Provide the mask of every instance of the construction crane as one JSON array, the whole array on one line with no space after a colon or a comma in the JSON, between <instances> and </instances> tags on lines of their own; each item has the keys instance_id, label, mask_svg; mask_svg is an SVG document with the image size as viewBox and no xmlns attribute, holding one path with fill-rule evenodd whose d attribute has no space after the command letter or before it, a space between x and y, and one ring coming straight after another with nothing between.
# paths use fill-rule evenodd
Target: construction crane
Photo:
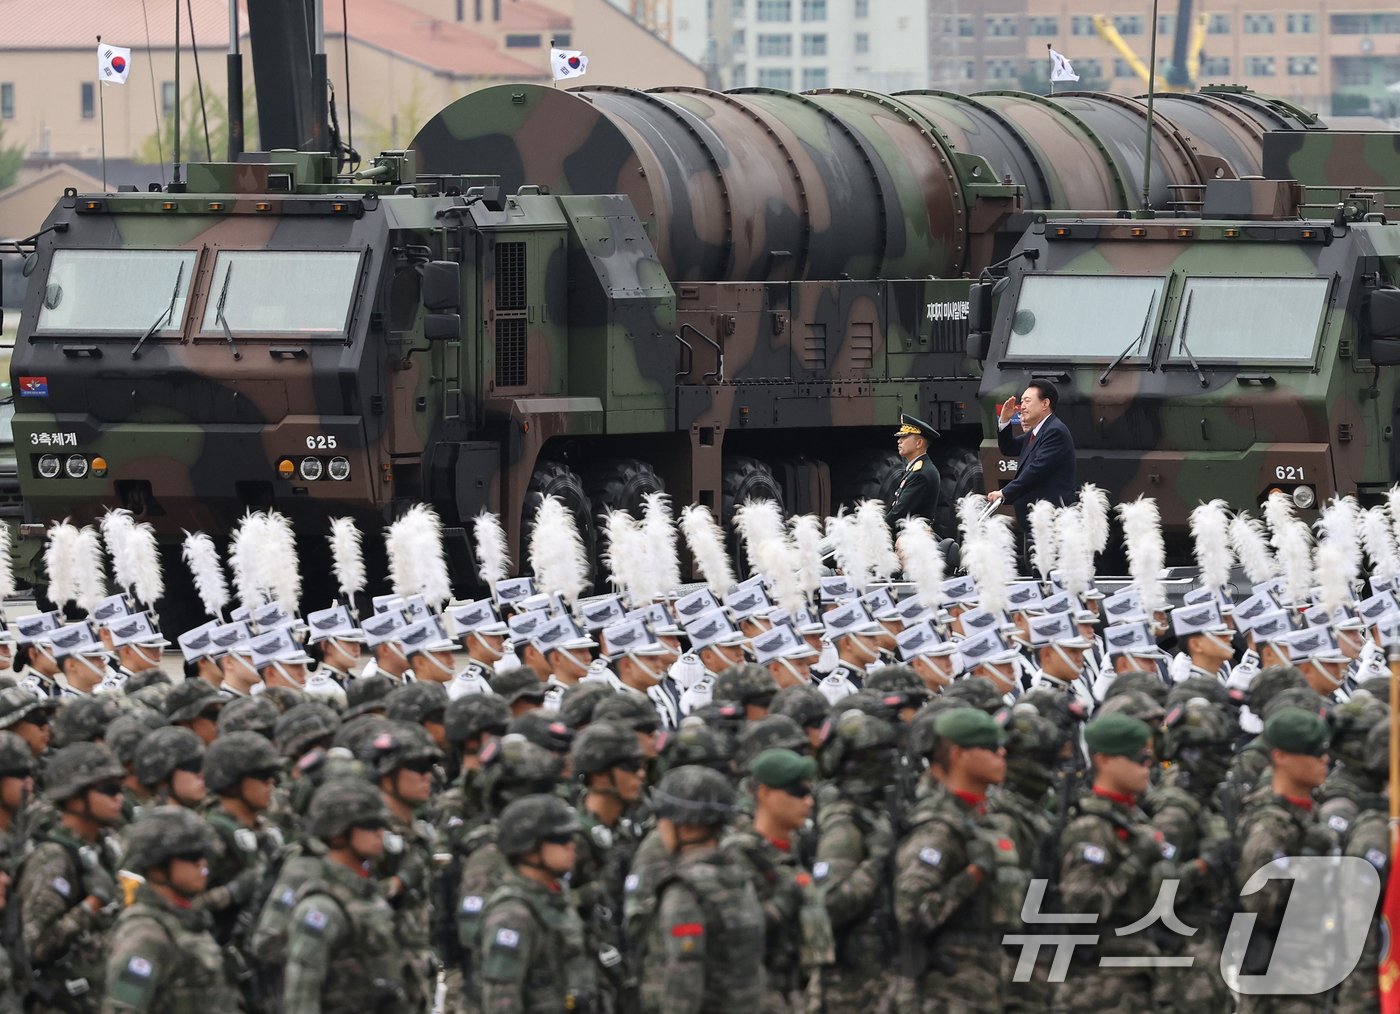
<instances>
[{"instance_id":1,"label":"construction crane","mask_svg":"<svg viewBox=\"0 0 1400 1014\"><path fill-rule=\"evenodd\" d=\"M1181 0L1177 15L1172 58L1167 75L1153 74L1126 42L1110 17L1103 15L1093 15L1093 23L1096 33L1113 48L1129 67L1145 84L1159 92L1188 92L1194 90L1208 23L1208 15L1201 13L1192 18L1192 0Z\"/></svg>"},{"instance_id":2,"label":"construction crane","mask_svg":"<svg viewBox=\"0 0 1400 1014\"><path fill-rule=\"evenodd\" d=\"M630 9L632 18L653 34L669 44L672 38L672 0L631 0Z\"/></svg>"}]
</instances>

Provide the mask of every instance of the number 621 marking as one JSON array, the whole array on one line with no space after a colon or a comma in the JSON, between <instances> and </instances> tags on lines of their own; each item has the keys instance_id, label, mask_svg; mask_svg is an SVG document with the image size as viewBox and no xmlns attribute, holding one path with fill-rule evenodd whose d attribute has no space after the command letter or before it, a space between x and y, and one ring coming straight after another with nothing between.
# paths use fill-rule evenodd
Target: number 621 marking
<instances>
[{"instance_id":1,"label":"number 621 marking","mask_svg":"<svg viewBox=\"0 0 1400 1014\"><path fill-rule=\"evenodd\" d=\"M1305 481L1304 467L1300 466L1278 466L1275 471L1275 476L1277 480L1296 481Z\"/></svg>"}]
</instances>

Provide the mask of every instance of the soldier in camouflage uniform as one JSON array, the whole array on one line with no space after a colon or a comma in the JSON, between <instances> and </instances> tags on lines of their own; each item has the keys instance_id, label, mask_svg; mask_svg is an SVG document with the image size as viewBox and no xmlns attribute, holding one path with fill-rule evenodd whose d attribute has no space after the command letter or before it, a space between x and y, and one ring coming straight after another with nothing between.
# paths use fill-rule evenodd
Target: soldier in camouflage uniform
<instances>
[{"instance_id":1,"label":"soldier in camouflage uniform","mask_svg":"<svg viewBox=\"0 0 1400 1014\"><path fill-rule=\"evenodd\" d=\"M1386 883L1390 873L1390 836L1388 824L1388 800L1383 794L1377 793L1360 798L1359 807L1343 837L1342 850L1343 855L1363 858L1377 869L1382 884ZM1371 913L1367 939L1358 962L1338 988L1336 1007L1348 1014L1379 1014L1379 979L1377 974L1385 938L1380 924L1379 911L1384 889L1375 912ZM1358 766L1364 773L1383 782L1388 775L1390 738L1388 719L1373 726L1367 736Z\"/></svg>"},{"instance_id":2,"label":"soldier in camouflage uniform","mask_svg":"<svg viewBox=\"0 0 1400 1014\"><path fill-rule=\"evenodd\" d=\"M986 824L1013 841L1019 860L1034 878L1045 880L1053 876L1053 865L1056 858L1055 825L1050 808L1055 794L1056 776L1070 742L1056 724L1028 703L1019 703L1010 712L1006 728L1007 777L1000 790L988 797ZM1049 956L1041 953L1028 982L1011 982L1020 955L1008 948L1002 963L1003 1001L1006 1014L1046 1011L1051 1005L1055 986L1049 980Z\"/></svg>"},{"instance_id":3,"label":"soldier in camouflage uniform","mask_svg":"<svg viewBox=\"0 0 1400 1014\"><path fill-rule=\"evenodd\" d=\"M213 833L209 855L209 886L196 903L212 915L214 938L230 957L238 984L252 1005L256 1005L258 985L244 954L257 918L269 866L284 845L280 830L262 815L271 804L273 792L281 770L281 760L271 742L255 732L234 732L221 735L207 750L204 762L205 785L213 795L213 803L203 811Z\"/></svg>"},{"instance_id":4,"label":"soldier in camouflage uniform","mask_svg":"<svg viewBox=\"0 0 1400 1014\"><path fill-rule=\"evenodd\" d=\"M146 878L136 891L135 900L117 919L106 964L106 995L102 1005L103 1014L166 1012L173 1014L235 1014L242 1009L239 994L229 980L219 945L212 936L210 916L190 904L206 886L212 837L204 822L190 810L178 807L157 807L146 812L130 830L124 866Z\"/></svg>"},{"instance_id":5,"label":"soldier in camouflage uniform","mask_svg":"<svg viewBox=\"0 0 1400 1014\"><path fill-rule=\"evenodd\" d=\"M509 804L499 819L498 845L511 866L484 906L482 917L482 1009L490 1014L525 1014L537 1011L592 1011L596 994L594 960L585 942L585 932L565 878L574 866L580 821L566 802L552 795L528 795Z\"/></svg>"},{"instance_id":6,"label":"soldier in camouflage uniform","mask_svg":"<svg viewBox=\"0 0 1400 1014\"><path fill-rule=\"evenodd\" d=\"M175 805L197 809L205 800L207 791L203 778L205 744L195 732L184 727L168 726L153 730L143 737L137 746L133 773L143 788L149 792L151 805Z\"/></svg>"},{"instance_id":7,"label":"soldier in camouflage uniform","mask_svg":"<svg viewBox=\"0 0 1400 1014\"><path fill-rule=\"evenodd\" d=\"M1253 718L1260 723L1264 722L1273 699L1286 691L1305 689L1307 684L1303 674L1293 666L1272 666L1262 670L1251 682L1248 693L1248 708ZM1231 763L1228 777L1243 799L1258 787L1268 766L1269 749L1260 736L1256 736L1248 741L1236 754Z\"/></svg>"},{"instance_id":8,"label":"soldier in camouflage uniform","mask_svg":"<svg viewBox=\"0 0 1400 1014\"><path fill-rule=\"evenodd\" d=\"M812 877L822 891L836 941L834 964L820 969L818 1003L823 1011L884 1010L889 1000L889 983L883 967L894 950L894 918L890 893L890 866L895 840L894 821L882 800L896 762L895 734L888 724L854 709L843 712L829 723L818 760L823 774L831 779L819 802L816 851Z\"/></svg>"},{"instance_id":9,"label":"soldier in camouflage uniform","mask_svg":"<svg viewBox=\"0 0 1400 1014\"><path fill-rule=\"evenodd\" d=\"M691 766L669 773L652 794L659 832L674 862L658 889L658 902L646 939L641 1008L649 1014L722 1014L759 1009L764 997L764 915L745 870L732 863L719 848L720 831L733 815L734 789L724 777L703 767Z\"/></svg>"},{"instance_id":10,"label":"soldier in camouflage uniform","mask_svg":"<svg viewBox=\"0 0 1400 1014\"><path fill-rule=\"evenodd\" d=\"M1225 711L1199 697L1174 706L1166 715L1158 745L1160 757L1169 764L1159 784L1149 791L1142 805L1161 834L1182 874L1174 911L1197 933L1182 940L1180 953L1194 958L1191 967L1159 974L1159 1004L1169 1006L1173 1002L1189 1009L1227 1010L1233 999L1220 973L1221 950L1234 908L1236 856L1232 830L1242 804L1222 782L1230 761L1234 727Z\"/></svg>"},{"instance_id":11,"label":"soldier in camouflage uniform","mask_svg":"<svg viewBox=\"0 0 1400 1014\"><path fill-rule=\"evenodd\" d=\"M578 911L586 927L588 949L598 962L598 1009L604 1012L617 1010L624 989L622 959L624 944L622 935L624 882L639 841L638 829L629 818L641 800L645 784L645 758L633 730L610 720L596 721L577 736L570 750L570 770L585 792L579 805L580 827L576 863L570 881Z\"/></svg>"},{"instance_id":12,"label":"soldier in camouflage uniform","mask_svg":"<svg viewBox=\"0 0 1400 1014\"><path fill-rule=\"evenodd\" d=\"M17 897L21 910L23 957L33 967L35 1011L95 1011L101 998L107 943L117 912L118 889L115 878L114 846L107 831L120 822L122 767L113 754L101 744L80 743L58 750L46 764L44 798L58 809L57 819L34 834L35 847L20 867Z\"/></svg>"},{"instance_id":13,"label":"soldier in camouflage uniform","mask_svg":"<svg viewBox=\"0 0 1400 1014\"><path fill-rule=\"evenodd\" d=\"M420 725L396 722L374 737L364 748L362 756L373 770L390 816L383 840L383 855L374 865L375 874L385 883L385 891L393 907L400 946L412 970L408 980L408 1010L425 1011L434 999L439 960L433 949L433 886L436 834L431 824L417 815L431 797L434 773L442 755L426 730Z\"/></svg>"},{"instance_id":14,"label":"soldier in camouflage uniform","mask_svg":"<svg viewBox=\"0 0 1400 1014\"><path fill-rule=\"evenodd\" d=\"M1097 945L1076 947L1068 975L1057 992L1057 1003L1064 1011L1100 1014L1133 1014L1151 1009L1155 975L1153 967L1103 967L1098 962L1105 956L1151 961L1161 954L1156 942L1145 930L1121 936L1114 932L1140 921L1156 903L1163 880L1175 876L1161 833L1154 828L1136 804L1148 787L1152 760L1147 748L1152 730L1142 721L1120 714L1098 718L1085 727L1084 738L1093 766L1093 788L1078 801L1077 813L1060 838L1060 890L1063 912L1094 914L1096 922L1082 931L1098 934Z\"/></svg>"},{"instance_id":15,"label":"soldier in camouflage uniform","mask_svg":"<svg viewBox=\"0 0 1400 1014\"><path fill-rule=\"evenodd\" d=\"M1004 1007L1000 963L986 959L998 953L1003 933L1017 928L1028 875L1022 868L1012 839L989 828L985 821L988 788L1005 780L1006 766L1002 727L982 711L962 706L941 712L932 724L919 723L931 733L910 744L931 763L906 822L908 829L895 854L894 893L899 942L894 1009L901 1014L1000 1014Z\"/></svg>"},{"instance_id":16,"label":"soldier in camouflage uniform","mask_svg":"<svg viewBox=\"0 0 1400 1014\"><path fill-rule=\"evenodd\" d=\"M27 842L16 840L17 831L22 832L17 826L24 811L33 800L35 760L27 744L13 733L0 732L0 837L5 843L4 853L9 855L21 853Z\"/></svg>"},{"instance_id":17,"label":"soldier in camouflage uniform","mask_svg":"<svg viewBox=\"0 0 1400 1014\"><path fill-rule=\"evenodd\" d=\"M788 749L776 748L763 751L748 766L754 804L752 820L735 826L722 841L722 848L735 864L746 870L764 911L766 988L763 1007L764 1014L789 1014L803 1010L808 973L816 967L834 961L834 944L825 907L808 871L802 864L795 846L796 833L809 821L813 806L813 783L818 773L815 761Z\"/></svg>"},{"instance_id":18,"label":"soldier in camouflage uniform","mask_svg":"<svg viewBox=\"0 0 1400 1014\"><path fill-rule=\"evenodd\" d=\"M1387 770L1372 771L1366 750L1367 736L1376 725L1389 723L1389 706L1365 691L1357 690L1348 700L1332 709L1330 718L1331 734L1329 753L1335 763L1318 793L1318 820L1340 837L1345 838L1351 823L1368 802L1385 789Z\"/></svg>"},{"instance_id":19,"label":"soldier in camouflage uniform","mask_svg":"<svg viewBox=\"0 0 1400 1014\"><path fill-rule=\"evenodd\" d=\"M1295 857L1328 855L1337 845L1336 837L1316 820L1312 795L1327 775L1329 730L1326 722L1316 713L1286 706L1275 711L1265 722L1262 738L1268 748L1272 772L1271 782L1259 788L1245 802L1245 814L1236 834L1241 846L1236 888L1241 888L1256 871L1268 863ZM1271 878L1257 890L1241 898L1242 909L1257 916L1240 969L1250 976L1279 970L1271 960L1278 931L1294 885L1288 879ZM1240 1014L1298 1014L1325 1009L1327 996L1242 996Z\"/></svg>"},{"instance_id":20,"label":"soldier in camouflage uniform","mask_svg":"<svg viewBox=\"0 0 1400 1014\"><path fill-rule=\"evenodd\" d=\"M390 1014L408 1009L407 961L399 942L395 916L376 879L364 877L363 870L383 857L383 838L391 816L377 788L357 778L326 781L317 791L310 807L308 830L326 845L326 854L317 860L315 875L297 890L297 899L284 926L285 977L282 992L282 1010L290 1014Z\"/></svg>"}]
</instances>

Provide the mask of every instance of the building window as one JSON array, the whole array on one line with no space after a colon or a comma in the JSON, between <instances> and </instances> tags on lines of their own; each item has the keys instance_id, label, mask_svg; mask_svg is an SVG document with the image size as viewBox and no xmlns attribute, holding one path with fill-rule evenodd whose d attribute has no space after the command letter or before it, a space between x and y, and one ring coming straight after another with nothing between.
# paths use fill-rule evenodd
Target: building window
<instances>
[{"instance_id":1,"label":"building window","mask_svg":"<svg viewBox=\"0 0 1400 1014\"><path fill-rule=\"evenodd\" d=\"M792 53L792 36L785 34L759 34L757 38L756 55L760 57L790 57Z\"/></svg>"},{"instance_id":2,"label":"building window","mask_svg":"<svg viewBox=\"0 0 1400 1014\"><path fill-rule=\"evenodd\" d=\"M1311 13L1289 13L1286 22L1287 32L1291 34L1314 34L1316 30L1316 16Z\"/></svg>"},{"instance_id":3,"label":"building window","mask_svg":"<svg viewBox=\"0 0 1400 1014\"><path fill-rule=\"evenodd\" d=\"M1012 16L994 16L985 18L985 33L987 37L1014 37L1018 35L1018 27L1016 18Z\"/></svg>"},{"instance_id":4,"label":"building window","mask_svg":"<svg viewBox=\"0 0 1400 1014\"><path fill-rule=\"evenodd\" d=\"M1059 33L1059 18L1050 16L1033 16L1027 18L1027 31L1030 36L1039 37L1056 37Z\"/></svg>"},{"instance_id":5,"label":"building window","mask_svg":"<svg viewBox=\"0 0 1400 1014\"><path fill-rule=\"evenodd\" d=\"M1262 77L1275 76L1275 59L1271 56L1246 56L1245 72L1246 76Z\"/></svg>"},{"instance_id":6,"label":"building window","mask_svg":"<svg viewBox=\"0 0 1400 1014\"><path fill-rule=\"evenodd\" d=\"M975 31L972 19L971 17L958 17L957 33L959 37L966 38L971 38L975 36Z\"/></svg>"},{"instance_id":7,"label":"building window","mask_svg":"<svg viewBox=\"0 0 1400 1014\"><path fill-rule=\"evenodd\" d=\"M1318 74L1318 57L1314 55L1290 56L1287 63L1287 71L1290 76L1312 76Z\"/></svg>"},{"instance_id":8,"label":"building window","mask_svg":"<svg viewBox=\"0 0 1400 1014\"><path fill-rule=\"evenodd\" d=\"M1120 58L1115 58L1113 68L1114 78L1132 78L1134 74L1126 59Z\"/></svg>"},{"instance_id":9,"label":"building window","mask_svg":"<svg viewBox=\"0 0 1400 1014\"><path fill-rule=\"evenodd\" d=\"M807 22L818 21L825 21L827 17L827 7L826 0L802 0L802 20Z\"/></svg>"},{"instance_id":10,"label":"building window","mask_svg":"<svg viewBox=\"0 0 1400 1014\"><path fill-rule=\"evenodd\" d=\"M734 66L730 76L730 87L737 88L747 87L747 71L745 65L740 64Z\"/></svg>"},{"instance_id":11,"label":"building window","mask_svg":"<svg viewBox=\"0 0 1400 1014\"><path fill-rule=\"evenodd\" d=\"M864 32L855 33L854 42L854 54L860 54L869 54L869 34Z\"/></svg>"},{"instance_id":12,"label":"building window","mask_svg":"<svg viewBox=\"0 0 1400 1014\"><path fill-rule=\"evenodd\" d=\"M802 89L805 91L824 88L828 87L828 70L824 67L802 69Z\"/></svg>"},{"instance_id":13,"label":"building window","mask_svg":"<svg viewBox=\"0 0 1400 1014\"><path fill-rule=\"evenodd\" d=\"M1175 15L1169 14L1159 15L1158 22L1158 31L1159 35L1170 35L1174 34L1176 19Z\"/></svg>"},{"instance_id":14,"label":"building window","mask_svg":"<svg viewBox=\"0 0 1400 1014\"><path fill-rule=\"evenodd\" d=\"M552 38L552 46L559 48L569 48L572 44L571 33L565 32L561 33L556 33Z\"/></svg>"},{"instance_id":15,"label":"building window","mask_svg":"<svg viewBox=\"0 0 1400 1014\"><path fill-rule=\"evenodd\" d=\"M854 9L854 17L858 19L863 19L869 17L869 0L855 0Z\"/></svg>"},{"instance_id":16,"label":"building window","mask_svg":"<svg viewBox=\"0 0 1400 1014\"><path fill-rule=\"evenodd\" d=\"M1210 14L1208 22L1208 34L1216 35L1225 34L1230 34L1231 30L1231 23L1229 15L1221 14Z\"/></svg>"},{"instance_id":17,"label":"building window","mask_svg":"<svg viewBox=\"0 0 1400 1014\"><path fill-rule=\"evenodd\" d=\"M92 119L95 115L95 85L91 82L81 82L81 114L83 119Z\"/></svg>"},{"instance_id":18,"label":"building window","mask_svg":"<svg viewBox=\"0 0 1400 1014\"><path fill-rule=\"evenodd\" d=\"M731 37L731 47L733 51L740 52L744 50L746 43L746 34L744 29L739 29L734 31Z\"/></svg>"},{"instance_id":19,"label":"building window","mask_svg":"<svg viewBox=\"0 0 1400 1014\"><path fill-rule=\"evenodd\" d=\"M1084 15L1073 15L1071 21L1071 34L1075 36L1091 36L1095 34L1095 30L1092 16Z\"/></svg>"},{"instance_id":20,"label":"building window","mask_svg":"<svg viewBox=\"0 0 1400 1014\"><path fill-rule=\"evenodd\" d=\"M1392 34L1400 33L1400 14L1339 14L1331 15L1329 19L1332 33L1349 35L1364 34L1369 35Z\"/></svg>"},{"instance_id":21,"label":"building window","mask_svg":"<svg viewBox=\"0 0 1400 1014\"><path fill-rule=\"evenodd\" d=\"M1113 22L1121 36L1139 36L1144 34L1144 18L1140 15L1114 15Z\"/></svg>"},{"instance_id":22,"label":"building window","mask_svg":"<svg viewBox=\"0 0 1400 1014\"><path fill-rule=\"evenodd\" d=\"M7 120L15 118L14 87L13 83L0 83L0 117Z\"/></svg>"},{"instance_id":23,"label":"building window","mask_svg":"<svg viewBox=\"0 0 1400 1014\"><path fill-rule=\"evenodd\" d=\"M506 34L505 43L506 48L540 48L542 40L540 34Z\"/></svg>"},{"instance_id":24,"label":"building window","mask_svg":"<svg viewBox=\"0 0 1400 1014\"><path fill-rule=\"evenodd\" d=\"M757 0L756 9L757 20L761 22L785 22L791 20L791 0Z\"/></svg>"},{"instance_id":25,"label":"building window","mask_svg":"<svg viewBox=\"0 0 1400 1014\"><path fill-rule=\"evenodd\" d=\"M1230 72L1230 59L1226 57L1201 57L1200 74L1207 76L1228 76Z\"/></svg>"},{"instance_id":26,"label":"building window","mask_svg":"<svg viewBox=\"0 0 1400 1014\"><path fill-rule=\"evenodd\" d=\"M827 34L804 34L802 44L802 56L827 56ZM862 51L857 48L857 52Z\"/></svg>"},{"instance_id":27,"label":"building window","mask_svg":"<svg viewBox=\"0 0 1400 1014\"><path fill-rule=\"evenodd\" d=\"M1081 59L1073 61L1076 72L1080 75L1082 81L1091 81L1103 78L1103 69L1101 60L1096 59Z\"/></svg>"},{"instance_id":28,"label":"building window","mask_svg":"<svg viewBox=\"0 0 1400 1014\"><path fill-rule=\"evenodd\" d=\"M1245 13L1243 23L1244 33L1249 35L1268 34L1275 34L1275 20L1272 14Z\"/></svg>"},{"instance_id":29,"label":"building window","mask_svg":"<svg viewBox=\"0 0 1400 1014\"><path fill-rule=\"evenodd\" d=\"M989 80L1013 80L1018 78L1016 61L1012 59L996 59L986 61L985 68L985 77Z\"/></svg>"},{"instance_id":30,"label":"building window","mask_svg":"<svg viewBox=\"0 0 1400 1014\"><path fill-rule=\"evenodd\" d=\"M173 116L176 108L176 96L175 85L173 81L162 82L161 89L161 93L162 117L168 117Z\"/></svg>"},{"instance_id":31,"label":"building window","mask_svg":"<svg viewBox=\"0 0 1400 1014\"><path fill-rule=\"evenodd\" d=\"M760 68L757 73L757 85L762 87L791 90L793 79L792 71L788 68Z\"/></svg>"}]
</instances>

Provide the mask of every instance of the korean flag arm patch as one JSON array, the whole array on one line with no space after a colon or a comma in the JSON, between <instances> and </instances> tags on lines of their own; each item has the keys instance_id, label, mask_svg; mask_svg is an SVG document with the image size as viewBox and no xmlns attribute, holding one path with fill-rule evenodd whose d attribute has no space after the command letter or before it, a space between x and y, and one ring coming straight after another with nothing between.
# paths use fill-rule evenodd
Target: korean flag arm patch
<instances>
[{"instance_id":1,"label":"korean flag arm patch","mask_svg":"<svg viewBox=\"0 0 1400 1014\"><path fill-rule=\"evenodd\" d=\"M120 953L114 955L109 969L107 985L108 1001L117 1005L112 1009L150 1010L158 988L157 980L164 977L157 958L147 954L131 954L125 957Z\"/></svg>"},{"instance_id":2,"label":"korean flag arm patch","mask_svg":"<svg viewBox=\"0 0 1400 1014\"><path fill-rule=\"evenodd\" d=\"M1372 848L1366 851L1364 858L1374 866L1379 871L1385 868L1387 861L1387 857L1385 852L1381 850Z\"/></svg>"},{"instance_id":3,"label":"korean flag arm patch","mask_svg":"<svg viewBox=\"0 0 1400 1014\"><path fill-rule=\"evenodd\" d=\"M1085 862L1096 865L1103 865L1106 860L1106 855L1105 851L1102 847L1091 844L1086 844L1082 847L1081 854L1082 858Z\"/></svg>"},{"instance_id":4,"label":"korean flag arm patch","mask_svg":"<svg viewBox=\"0 0 1400 1014\"><path fill-rule=\"evenodd\" d=\"M918 857L921 862L928 866L937 868L941 863L942 855L938 849L930 847L925 847L918 852Z\"/></svg>"}]
</instances>

